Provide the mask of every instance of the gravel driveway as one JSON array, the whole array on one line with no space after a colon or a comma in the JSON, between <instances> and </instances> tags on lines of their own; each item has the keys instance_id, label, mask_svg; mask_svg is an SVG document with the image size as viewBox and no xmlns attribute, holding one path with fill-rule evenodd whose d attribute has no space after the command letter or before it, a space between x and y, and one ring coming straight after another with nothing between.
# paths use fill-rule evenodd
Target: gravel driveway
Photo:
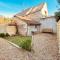
<instances>
[{"instance_id":1,"label":"gravel driveway","mask_svg":"<svg viewBox=\"0 0 60 60\"><path fill-rule=\"evenodd\" d=\"M31 60L29 57L29 53L28 52L24 50L19 48L19 49L14 46L10 44L5 40L1 38L0 39L0 60Z\"/></svg>"},{"instance_id":2,"label":"gravel driveway","mask_svg":"<svg viewBox=\"0 0 60 60\"><path fill-rule=\"evenodd\" d=\"M24 50L20 48L17 48L11 44L7 42L7 40L0 38L0 60L57 60L57 56L58 52L57 54L58 50L58 42L56 38L58 37L55 35L44 33L40 33L42 34L33 35L32 46L32 52L29 52Z\"/></svg>"},{"instance_id":3,"label":"gravel driveway","mask_svg":"<svg viewBox=\"0 0 60 60\"><path fill-rule=\"evenodd\" d=\"M33 55L35 60L40 60L38 59L43 60L58 60L58 42L56 34L42 33L34 35L33 34L32 41L32 47L33 45L32 50L33 48L34 54Z\"/></svg>"}]
</instances>

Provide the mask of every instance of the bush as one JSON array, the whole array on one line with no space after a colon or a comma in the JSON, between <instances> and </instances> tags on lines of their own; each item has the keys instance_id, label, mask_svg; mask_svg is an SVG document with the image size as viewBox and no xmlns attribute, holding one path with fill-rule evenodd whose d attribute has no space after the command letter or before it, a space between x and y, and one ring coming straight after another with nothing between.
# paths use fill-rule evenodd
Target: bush
<instances>
[{"instance_id":1,"label":"bush","mask_svg":"<svg viewBox=\"0 0 60 60\"><path fill-rule=\"evenodd\" d=\"M31 40L21 40L20 44L20 48L21 46L22 48L27 50L30 51L31 51Z\"/></svg>"},{"instance_id":2,"label":"bush","mask_svg":"<svg viewBox=\"0 0 60 60\"><path fill-rule=\"evenodd\" d=\"M4 33L0 33L0 37L5 37L5 34Z\"/></svg>"},{"instance_id":3,"label":"bush","mask_svg":"<svg viewBox=\"0 0 60 60\"><path fill-rule=\"evenodd\" d=\"M4 34L6 33L0 33L0 37L5 37L10 35L8 33Z\"/></svg>"},{"instance_id":4,"label":"bush","mask_svg":"<svg viewBox=\"0 0 60 60\"><path fill-rule=\"evenodd\" d=\"M6 32L6 36L9 36L8 32L7 34Z\"/></svg>"}]
</instances>

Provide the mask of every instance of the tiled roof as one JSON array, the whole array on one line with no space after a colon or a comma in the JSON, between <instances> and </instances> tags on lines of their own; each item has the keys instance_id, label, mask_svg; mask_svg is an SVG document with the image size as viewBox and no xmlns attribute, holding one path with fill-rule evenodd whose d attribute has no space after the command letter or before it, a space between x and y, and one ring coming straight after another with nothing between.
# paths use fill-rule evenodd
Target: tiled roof
<instances>
[{"instance_id":1,"label":"tiled roof","mask_svg":"<svg viewBox=\"0 0 60 60\"><path fill-rule=\"evenodd\" d=\"M41 11L41 10L43 7L45 3L43 3L39 5L31 8L29 8L25 10L20 13L16 14L14 17L26 22L28 24L41 24L39 22L35 21L35 17L34 19L29 18L31 17L26 17L30 14L32 14L36 12Z\"/></svg>"},{"instance_id":2,"label":"tiled roof","mask_svg":"<svg viewBox=\"0 0 60 60\"><path fill-rule=\"evenodd\" d=\"M42 19L46 19L51 18L55 18L55 16L47 16L49 17L39 18Z\"/></svg>"},{"instance_id":3,"label":"tiled roof","mask_svg":"<svg viewBox=\"0 0 60 60\"><path fill-rule=\"evenodd\" d=\"M17 25L16 22L12 22L7 24L9 25L7 26L16 26Z\"/></svg>"},{"instance_id":4,"label":"tiled roof","mask_svg":"<svg viewBox=\"0 0 60 60\"><path fill-rule=\"evenodd\" d=\"M29 8L25 10L20 13L16 14L17 15L21 16L25 16L35 12L39 11L43 8L44 4L45 3L43 3L39 5L31 8Z\"/></svg>"},{"instance_id":5,"label":"tiled roof","mask_svg":"<svg viewBox=\"0 0 60 60\"><path fill-rule=\"evenodd\" d=\"M15 15L24 16L25 16L27 12L27 10L28 12L30 8L26 9L23 11Z\"/></svg>"},{"instance_id":6,"label":"tiled roof","mask_svg":"<svg viewBox=\"0 0 60 60\"><path fill-rule=\"evenodd\" d=\"M15 18L17 18L25 22L29 25L40 25L40 23L34 20L33 20L21 19L19 16L15 16Z\"/></svg>"}]
</instances>

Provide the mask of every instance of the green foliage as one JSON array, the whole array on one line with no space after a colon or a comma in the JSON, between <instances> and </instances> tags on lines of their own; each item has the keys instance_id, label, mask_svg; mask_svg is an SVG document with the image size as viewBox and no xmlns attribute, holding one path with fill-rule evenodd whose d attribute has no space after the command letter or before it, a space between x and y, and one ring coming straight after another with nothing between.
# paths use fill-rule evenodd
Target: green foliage
<instances>
[{"instance_id":1,"label":"green foliage","mask_svg":"<svg viewBox=\"0 0 60 60\"><path fill-rule=\"evenodd\" d=\"M0 37L5 37L5 34L4 33L0 33Z\"/></svg>"},{"instance_id":2,"label":"green foliage","mask_svg":"<svg viewBox=\"0 0 60 60\"><path fill-rule=\"evenodd\" d=\"M4 34L6 33L0 33L0 37L5 37L10 35L8 33Z\"/></svg>"},{"instance_id":3,"label":"green foliage","mask_svg":"<svg viewBox=\"0 0 60 60\"><path fill-rule=\"evenodd\" d=\"M31 40L21 40L20 45L23 49L25 49L29 51L31 51Z\"/></svg>"},{"instance_id":4,"label":"green foliage","mask_svg":"<svg viewBox=\"0 0 60 60\"><path fill-rule=\"evenodd\" d=\"M57 22L60 20L60 7L58 7L58 11L54 13L56 14L55 15ZM57 1L60 6L60 0L57 0Z\"/></svg>"},{"instance_id":5,"label":"green foliage","mask_svg":"<svg viewBox=\"0 0 60 60\"><path fill-rule=\"evenodd\" d=\"M7 37L10 36L7 32L6 35Z\"/></svg>"},{"instance_id":6,"label":"green foliage","mask_svg":"<svg viewBox=\"0 0 60 60\"><path fill-rule=\"evenodd\" d=\"M58 0L57 1L60 5L60 0Z\"/></svg>"},{"instance_id":7,"label":"green foliage","mask_svg":"<svg viewBox=\"0 0 60 60\"><path fill-rule=\"evenodd\" d=\"M60 11L56 12L55 11L55 16L57 21L59 21L60 17Z\"/></svg>"},{"instance_id":8,"label":"green foliage","mask_svg":"<svg viewBox=\"0 0 60 60\"><path fill-rule=\"evenodd\" d=\"M16 44L24 49L28 50L29 52L31 49L31 43L32 37L28 36L9 36L7 37L3 37L6 39Z\"/></svg>"}]
</instances>

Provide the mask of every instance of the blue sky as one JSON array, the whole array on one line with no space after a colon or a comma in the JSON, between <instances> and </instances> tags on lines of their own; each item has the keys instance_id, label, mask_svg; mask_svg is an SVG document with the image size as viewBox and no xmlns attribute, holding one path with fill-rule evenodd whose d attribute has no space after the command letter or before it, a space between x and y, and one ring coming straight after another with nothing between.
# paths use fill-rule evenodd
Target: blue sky
<instances>
[{"instance_id":1,"label":"blue sky","mask_svg":"<svg viewBox=\"0 0 60 60\"><path fill-rule=\"evenodd\" d=\"M19 12L20 12L25 9L38 5L41 3L45 2L49 5L48 6L49 15L53 15L56 10L57 10L57 6L58 4L56 0L0 0L0 15L4 15L5 16L10 17Z\"/></svg>"}]
</instances>

